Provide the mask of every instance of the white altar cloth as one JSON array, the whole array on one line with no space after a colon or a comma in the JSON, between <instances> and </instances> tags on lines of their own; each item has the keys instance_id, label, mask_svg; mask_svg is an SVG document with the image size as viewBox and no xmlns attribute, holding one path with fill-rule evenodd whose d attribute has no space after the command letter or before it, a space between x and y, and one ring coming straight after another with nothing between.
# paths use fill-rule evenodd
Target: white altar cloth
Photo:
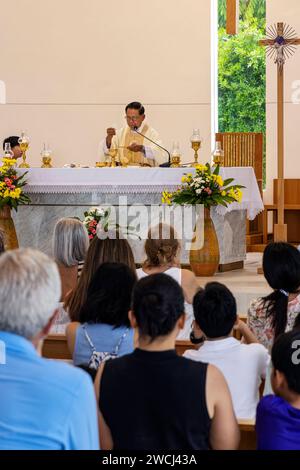
<instances>
[{"instance_id":1,"label":"white altar cloth","mask_svg":"<svg viewBox=\"0 0 300 470\"><path fill-rule=\"evenodd\" d=\"M120 168L55 168L51 169L35 168L29 169L26 178L28 183L24 189L27 193L32 194L50 193L54 194L102 192L101 193L131 194L143 192L148 193L160 193L166 189L171 192L176 190L181 183L182 176L186 173L193 172L194 168L129 168ZM223 179L234 178L234 184L239 184L245 186L243 190L243 198L241 203L233 203L226 208L221 205L216 208L219 215L223 215L234 210L247 210L247 218L252 221L264 208L254 172L253 167L222 167L219 172ZM19 169L19 173L26 171Z\"/></svg>"}]
</instances>

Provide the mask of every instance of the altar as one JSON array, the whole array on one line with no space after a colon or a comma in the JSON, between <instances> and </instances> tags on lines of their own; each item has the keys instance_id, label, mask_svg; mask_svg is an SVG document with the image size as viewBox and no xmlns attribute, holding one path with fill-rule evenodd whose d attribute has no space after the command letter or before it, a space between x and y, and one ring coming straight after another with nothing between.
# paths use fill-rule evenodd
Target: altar
<instances>
[{"instance_id":1,"label":"altar","mask_svg":"<svg viewBox=\"0 0 300 470\"><path fill-rule=\"evenodd\" d=\"M181 183L181 178L185 173L194 171L193 169L179 168L57 168L50 169L32 168L28 170L26 192L31 197L31 203L27 206L20 206L17 213L13 215L20 246L37 248L51 256L52 250L52 235L55 224L61 217L77 217L83 220L85 211L93 206L110 206L120 211L120 207L134 208L141 207L145 223L149 211L153 211L153 207L162 208L161 195L164 190L175 191ZM242 203L234 203L226 208L222 206L212 207L211 214L219 241L221 269L242 267L242 263L246 258L246 218L253 220L259 212L263 211L263 204L253 169L249 167L237 168L220 168L220 173L223 179L234 178L234 184L239 184L244 186ZM132 246L137 264L141 263L144 257L143 246L145 240L129 240ZM184 265L188 264L188 251L183 238L182 242L181 263ZM184 221L187 231L192 233L193 228L192 223ZM21 173L26 170L17 170Z\"/></svg>"}]
</instances>

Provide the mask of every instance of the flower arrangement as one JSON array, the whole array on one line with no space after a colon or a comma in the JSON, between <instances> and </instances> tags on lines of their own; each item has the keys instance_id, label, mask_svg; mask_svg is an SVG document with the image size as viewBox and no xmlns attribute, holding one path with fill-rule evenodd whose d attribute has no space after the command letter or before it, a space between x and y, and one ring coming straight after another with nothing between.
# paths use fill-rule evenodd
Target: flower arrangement
<instances>
[{"instance_id":1,"label":"flower arrangement","mask_svg":"<svg viewBox=\"0 0 300 470\"><path fill-rule=\"evenodd\" d=\"M0 208L1 210L5 205L17 211L18 205L28 204L30 202L30 198L23 192L23 188L26 184L24 178L27 172L20 176L18 176L15 166L17 161L14 159L4 157L2 160L2 164L0 167Z\"/></svg>"},{"instance_id":2,"label":"flower arrangement","mask_svg":"<svg viewBox=\"0 0 300 470\"><path fill-rule=\"evenodd\" d=\"M118 232L118 237L121 237L125 235L129 235L133 238L141 239L137 233L135 233L135 228L130 226L122 227L118 224L111 220L111 211L110 207L105 208L99 207L92 207L88 211L84 213L84 218L83 222L88 232L89 239L93 240L95 236L99 236L97 238L116 237Z\"/></svg>"},{"instance_id":3,"label":"flower arrangement","mask_svg":"<svg viewBox=\"0 0 300 470\"><path fill-rule=\"evenodd\" d=\"M100 207L92 207L88 211L84 212L84 217L83 223L88 231L89 239L92 240L95 236L97 232L97 227L100 222L104 230L107 231L108 229L109 220L110 212L110 208L104 209Z\"/></svg>"},{"instance_id":4,"label":"flower arrangement","mask_svg":"<svg viewBox=\"0 0 300 470\"><path fill-rule=\"evenodd\" d=\"M233 179L231 178L224 181L219 174L219 166L217 166L213 169L208 162L206 165L198 165L196 168L196 172L194 175L191 173L187 174L182 177L182 185L173 194L165 190L162 195L162 203L171 204L185 204L190 205L203 204L205 208L210 208L211 206L222 205L226 207L233 202L241 202L242 198L242 193L241 189L245 187L238 185L232 185Z\"/></svg>"}]
</instances>

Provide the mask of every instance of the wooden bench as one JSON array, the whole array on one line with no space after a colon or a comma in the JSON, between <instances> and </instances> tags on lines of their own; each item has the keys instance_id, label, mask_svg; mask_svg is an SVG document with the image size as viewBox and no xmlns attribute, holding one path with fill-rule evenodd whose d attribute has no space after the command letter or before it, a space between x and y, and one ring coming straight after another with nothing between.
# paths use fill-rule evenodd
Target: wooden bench
<instances>
[{"instance_id":1,"label":"wooden bench","mask_svg":"<svg viewBox=\"0 0 300 470\"><path fill-rule=\"evenodd\" d=\"M42 350L42 356L46 358L57 359L65 359L69 360L72 359L71 355L68 348L66 336L63 334L51 334L45 338ZM177 352L181 357L187 349L197 349L197 346L193 345L188 339L183 341L176 341L175 347ZM239 315L240 319L246 322L247 320L247 315ZM238 334L235 332L234 336L238 339L240 339Z\"/></svg>"},{"instance_id":2,"label":"wooden bench","mask_svg":"<svg viewBox=\"0 0 300 470\"><path fill-rule=\"evenodd\" d=\"M239 450L256 450L256 440L255 421L253 420L239 420L238 422L241 435L240 445L239 446Z\"/></svg>"},{"instance_id":3,"label":"wooden bench","mask_svg":"<svg viewBox=\"0 0 300 470\"><path fill-rule=\"evenodd\" d=\"M55 359L63 359L68 360L73 359L71 355L68 348L66 336L62 334L52 334L45 338L43 345L42 352L42 356L46 358Z\"/></svg>"},{"instance_id":4,"label":"wooden bench","mask_svg":"<svg viewBox=\"0 0 300 470\"><path fill-rule=\"evenodd\" d=\"M46 358L55 359L72 359L71 355L68 348L66 336L62 334L54 334L48 336L44 341L42 352L42 356ZM176 341L176 349L177 352L181 357L187 349L196 349L195 345L194 345L189 341Z\"/></svg>"}]
</instances>

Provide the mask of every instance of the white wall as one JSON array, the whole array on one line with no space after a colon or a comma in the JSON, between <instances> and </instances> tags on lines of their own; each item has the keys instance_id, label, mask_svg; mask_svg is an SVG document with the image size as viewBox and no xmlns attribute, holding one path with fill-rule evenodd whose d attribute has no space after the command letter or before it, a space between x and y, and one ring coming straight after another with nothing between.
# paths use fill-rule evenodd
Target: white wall
<instances>
[{"instance_id":1,"label":"white wall","mask_svg":"<svg viewBox=\"0 0 300 470\"><path fill-rule=\"evenodd\" d=\"M300 118L300 92L296 93L293 87L293 83L300 79L300 46L298 46L297 51L294 56L287 60L285 68L285 178L300 178L300 134L299 130ZM272 203L273 191L273 179L277 177L277 72L277 68L273 61L269 59L267 61L267 189L265 195L265 203ZM279 22L283 22L292 26L300 38L300 4L299 0L288 0L284 2L281 0L267 0L267 24L270 25ZM293 104L293 93L298 100L298 104ZM298 85L298 90L300 90L300 81Z\"/></svg>"},{"instance_id":2,"label":"white wall","mask_svg":"<svg viewBox=\"0 0 300 470\"><path fill-rule=\"evenodd\" d=\"M57 167L71 161L92 164L97 160L98 141L104 136L106 127L115 124L119 126L123 125L124 107L129 101L140 100L145 104L148 120L159 132L164 144L170 149L173 140L180 141L185 161L190 161L194 157L188 142L193 128L199 127L205 140L201 159L206 162L210 157L210 114L211 88L210 57L210 0L141 0L134 2L114 0L1 0L0 54L1 58L0 77L6 84L7 104L0 106L0 138L19 133L23 128L30 137L32 142L28 155L31 166L40 166L40 152L43 142L47 140L54 151L54 162Z\"/></svg>"}]
</instances>

